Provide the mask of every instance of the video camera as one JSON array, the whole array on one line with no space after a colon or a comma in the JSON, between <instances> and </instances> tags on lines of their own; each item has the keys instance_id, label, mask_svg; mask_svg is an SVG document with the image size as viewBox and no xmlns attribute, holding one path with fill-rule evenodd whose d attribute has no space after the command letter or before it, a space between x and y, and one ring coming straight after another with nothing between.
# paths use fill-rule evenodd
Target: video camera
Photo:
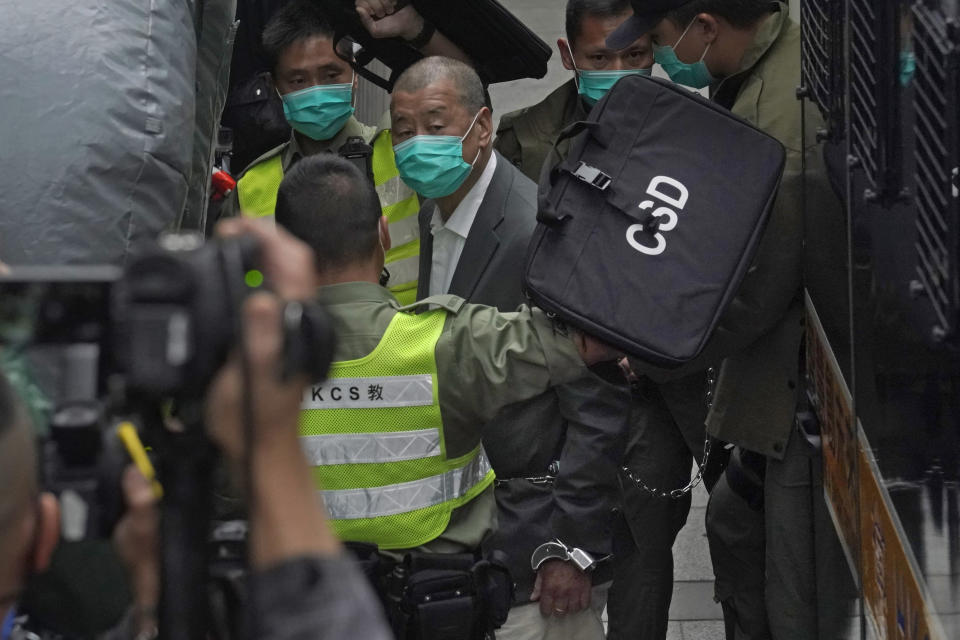
<instances>
[{"instance_id":1,"label":"video camera","mask_svg":"<svg viewBox=\"0 0 960 640\"><path fill-rule=\"evenodd\" d=\"M131 259L124 269L109 267L15 267L0 279L0 345L5 359L21 361L50 411L48 436L42 441L41 482L45 489L60 496L63 539L73 541L108 537L124 510L119 476L131 460L130 442L122 443L117 430L140 433L149 450L163 488L161 528L163 589L160 608L161 625L170 638L200 637L206 622L208 585L243 562L243 540L231 534L226 541L211 521L215 450L203 431L204 398L209 386L242 335L242 304L250 293L270 288L260 266L259 245L247 236L203 243L203 236L172 234L160 238L159 245ZM316 303L288 302L283 313L283 377L306 373L312 380L323 380L333 357L334 337L327 315ZM223 570L224 549L238 562Z\"/></svg>"},{"instance_id":2,"label":"video camera","mask_svg":"<svg viewBox=\"0 0 960 640\"><path fill-rule=\"evenodd\" d=\"M122 509L118 477L129 459L115 434L117 424L127 420L139 425L147 438L157 440L156 429L171 421L170 406L183 409L202 400L207 387L239 338L242 300L250 293L268 286L259 267L258 247L251 238L226 239L203 245L201 236L173 234L162 237L158 247L132 259L124 270L111 267L24 267L0 278L0 345L21 350L53 407L41 468L45 487L59 494L68 492L64 533L75 539L108 534ZM322 379L332 359L333 337L327 317L319 306L308 303L290 303L283 317L285 337L283 375L306 373L313 379ZM71 503L83 513L82 522L71 520Z\"/></svg>"}]
</instances>

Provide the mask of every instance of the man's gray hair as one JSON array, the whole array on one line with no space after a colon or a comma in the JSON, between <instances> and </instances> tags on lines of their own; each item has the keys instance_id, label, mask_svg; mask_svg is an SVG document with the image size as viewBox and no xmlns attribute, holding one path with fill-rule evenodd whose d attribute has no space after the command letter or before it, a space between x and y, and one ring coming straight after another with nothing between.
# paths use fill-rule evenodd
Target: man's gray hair
<instances>
[{"instance_id":1,"label":"man's gray hair","mask_svg":"<svg viewBox=\"0 0 960 640\"><path fill-rule=\"evenodd\" d=\"M450 58L438 56L433 56L419 60L404 71L397 80L393 90L408 93L419 91L443 79L450 80L459 93L461 103L470 113L475 113L485 106L489 107L486 91L480 78L472 67L460 61Z\"/></svg>"}]
</instances>

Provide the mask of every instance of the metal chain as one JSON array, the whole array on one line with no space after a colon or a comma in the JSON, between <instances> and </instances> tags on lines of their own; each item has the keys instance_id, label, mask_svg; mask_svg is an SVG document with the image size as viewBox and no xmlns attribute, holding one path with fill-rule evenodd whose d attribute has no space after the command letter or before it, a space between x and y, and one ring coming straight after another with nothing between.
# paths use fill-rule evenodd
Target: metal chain
<instances>
[{"instance_id":1,"label":"metal chain","mask_svg":"<svg viewBox=\"0 0 960 640\"><path fill-rule=\"evenodd\" d=\"M636 473L626 466L620 468L628 478L643 490L657 497L664 498L679 499L688 494L702 482L704 470L707 466L712 446L712 442L709 434L705 434L703 453L703 460L694 476L684 487L667 491L648 486ZM707 378L706 405L709 410L712 406L712 402L716 380L715 369L712 367L707 370Z\"/></svg>"},{"instance_id":2,"label":"metal chain","mask_svg":"<svg viewBox=\"0 0 960 640\"><path fill-rule=\"evenodd\" d=\"M658 497L664 498L679 499L691 492L702 480L711 449L711 439L706 435L704 443L703 463L699 465L698 471L695 475L684 487L667 491L648 486L644 481L629 468L625 466L621 467L622 470L627 477L643 490Z\"/></svg>"}]
</instances>

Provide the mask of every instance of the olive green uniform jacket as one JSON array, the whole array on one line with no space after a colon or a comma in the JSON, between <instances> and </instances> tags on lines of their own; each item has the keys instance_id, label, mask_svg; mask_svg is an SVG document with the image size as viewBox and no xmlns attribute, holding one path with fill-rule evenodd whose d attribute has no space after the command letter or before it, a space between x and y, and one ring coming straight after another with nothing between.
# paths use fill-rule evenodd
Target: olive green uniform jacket
<instances>
[{"instance_id":1,"label":"olive green uniform jacket","mask_svg":"<svg viewBox=\"0 0 960 640\"><path fill-rule=\"evenodd\" d=\"M307 155L297 141L297 135L294 130L289 141L267 152L255 160L236 177L238 181L253 167L278 155L281 155L281 166L285 174L298 159ZM377 131L376 127L367 126L351 116L338 134L327 142L324 152L337 153L342 145L351 137L361 137L368 143L373 139ZM219 218L235 217L240 215L240 209L237 188L227 196L219 211Z\"/></svg>"},{"instance_id":2,"label":"olive green uniform jacket","mask_svg":"<svg viewBox=\"0 0 960 640\"><path fill-rule=\"evenodd\" d=\"M425 310L435 303L448 310L448 316L435 349L438 385L438 398L448 456L452 458L467 454L475 445L476 432L505 406L540 395L550 387L572 381L585 375L587 371L571 339L539 310L522 307L515 313L502 313L491 307L466 303L457 296L435 296L405 307L401 306L387 289L371 283L355 282L322 287L317 298L330 313L337 340L334 361L358 359L374 351L395 313ZM478 497L453 511L448 527L440 536L423 546L421 550L439 553L458 553L479 548L482 541L496 527L496 508L492 485ZM488 453L503 449L505 455L526 438L512 439L499 430L497 440L483 437L483 444Z\"/></svg>"},{"instance_id":3,"label":"olive green uniform jacket","mask_svg":"<svg viewBox=\"0 0 960 640\"><path fill-rule=\"evenodd\" d=\"M804 109L795 92L800 83L800 27L789 18L786 4L775 3L776 10L760 26L737 71L712 88L711 99L779 141L786 149L785 167L771 215L756 256L735 297L702 355L678 372L664 372L638 366L655 380L668 381L688 372L719 364L712 405L705 421L709 432L719 438L776 459L782 459L793 423L799 385L799 365L803 308L801 288L804 206L837 207L835 195L827 188L820 144L803 140L804 118L806 131L813 132L824 125L816 108ZM732 181L748 178L743 176L729 176ZM677 399L664 395L669 405ZM802 176L805 162L807 177Z\"/></svg>"},{"instance_id":4,"label":"olive green uniform jacket","mask_svg":"<svg viewBox=\"0 0 960 640\"><path fill-rule=\"evenodd\" d=\"M575 81L571 79L552 92L541 103L502 116L493 147L535 182L539 182L542 167L553 165L548 160L552 154L555 140L564 127L572 123L586 118L587 112L579 95ZM557 150L560 158L566 157L570 142L568 138L559 144Z\"/></svg>"}]
</instances>

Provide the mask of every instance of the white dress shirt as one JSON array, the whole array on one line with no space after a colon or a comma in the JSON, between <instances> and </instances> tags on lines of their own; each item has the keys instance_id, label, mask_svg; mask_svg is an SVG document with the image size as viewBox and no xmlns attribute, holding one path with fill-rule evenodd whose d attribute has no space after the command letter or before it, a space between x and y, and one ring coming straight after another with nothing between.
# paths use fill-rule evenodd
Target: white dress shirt
<instances>
[{"instance_id":1,"label":"white dress shirt","mask_svg":"<svg viewBox=\"0 0 960 640\"><path fill-rule=\"evenodd\" d=\"M439 208L435 206L430 224L433 241L429 296L449 293L448 292L468 235L494 174L497 161L496 154L493 153L477 182L473 186L444 224Z\"/></svg>"}]
</instances>

